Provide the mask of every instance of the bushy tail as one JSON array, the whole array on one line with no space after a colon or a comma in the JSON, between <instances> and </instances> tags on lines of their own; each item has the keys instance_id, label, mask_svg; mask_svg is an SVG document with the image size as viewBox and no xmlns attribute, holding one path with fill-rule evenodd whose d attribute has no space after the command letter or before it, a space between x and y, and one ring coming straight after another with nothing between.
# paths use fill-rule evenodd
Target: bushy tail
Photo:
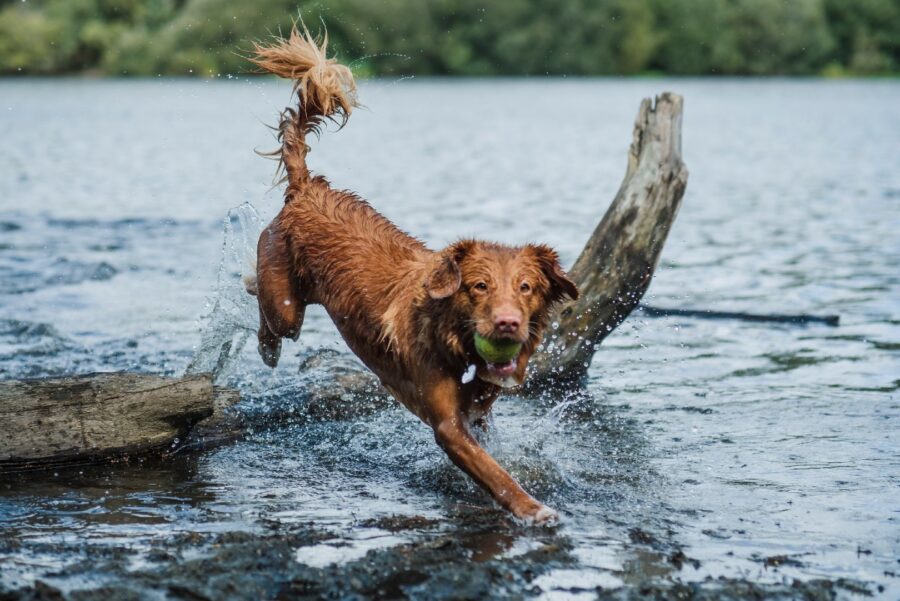
<instances>
[{"instance_id":1,"label":"bushy tail","mask_svg":"<svg viewBox=\"0 0 900 601\"><path fill-rule=\"evenodd\" d=\"M309 180L310 176L305 160L308 149L305 139L308 133L315 132L325 119L337 121L343 126L354 108L358 106L355 83L350 69L326 55L327 35L320 41L314 38L304 26L302 33L295 26L287 39L278 39L271 45L255 44L253 62L267 71L294 81L294 91L298 93L299 104L297 109L288 108L282 113L278 131L282 148L272 155L280 157L280 165L287 171L288 190L299 189Z\"/></svg>"}]
</instances>

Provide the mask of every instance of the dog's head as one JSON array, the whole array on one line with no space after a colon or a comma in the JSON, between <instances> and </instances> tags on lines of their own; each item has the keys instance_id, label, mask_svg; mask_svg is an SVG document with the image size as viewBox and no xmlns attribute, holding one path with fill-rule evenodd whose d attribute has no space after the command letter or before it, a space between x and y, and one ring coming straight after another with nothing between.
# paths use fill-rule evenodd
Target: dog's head
<instances>
[{"instance_id":1,"label":"dog's head","mask_svg":"<svg viewBox=\"0 0 900 601\"><path fill-rule=\"evenodd\" d=\"M467 362L475 362L480 379L505 387L523 383L528 360L541 341L551 306L566 297L577 299L578 289L561 268L556 252L547 246L530 244L520 247L514 247L471 240L462 240L444 249L435 259L425 283L427 294L445 307L444 318L437 323L438 333L453 354L465 356ZM485 351L485 344L489 350L502 349L502 359L489 360L491 353ZM480 349L476 349L476 337L480 338Z\"/></svg>"}]
</instances>

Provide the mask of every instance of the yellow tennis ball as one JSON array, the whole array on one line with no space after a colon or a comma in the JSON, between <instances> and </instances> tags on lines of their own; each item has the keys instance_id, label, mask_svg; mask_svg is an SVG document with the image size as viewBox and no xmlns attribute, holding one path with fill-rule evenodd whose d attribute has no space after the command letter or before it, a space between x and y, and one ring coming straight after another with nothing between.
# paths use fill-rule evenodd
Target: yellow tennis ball
<instances>
[{"instance_id":1,"label":"yellow tennis ball","mask_svg":"<svg viewBox=\"0 0 900 601\"><path fill-rule=\"evenodd\" d=\"M511 340L492 340L475 333L474 339L476 351L486 362L496 364L502 364L507 363L518 356L522 346L519 342Z\"/></svg>"}]
</instances>

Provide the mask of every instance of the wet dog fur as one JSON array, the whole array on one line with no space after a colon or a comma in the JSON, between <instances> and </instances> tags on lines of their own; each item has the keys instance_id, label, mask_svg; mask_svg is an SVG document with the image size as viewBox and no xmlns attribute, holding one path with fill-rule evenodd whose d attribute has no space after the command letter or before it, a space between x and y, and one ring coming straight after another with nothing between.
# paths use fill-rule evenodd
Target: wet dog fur
<instances>
[{"instance_id":1,"label":"wet dog fur","mask_svg":"<svg viewBox=\"0 0 900 601\"><path fill-rule=\"evenodd\" d=\"M256 281L248 284L248 291L257 295L260 315L259 352L267 366L277 366L283 338L298 339L308 304L322 304L352 351L371 369L394 397L433 429L436 440L453 462L490 493L498 503L521 519L536 522L556 520L556 513L533 498L471 437L469 426L487 415L502 388L523 384L529 359L541 340L552 304L579 295L551 248L537 243L514 247L466 238L436 252L402 231L353 193L334 189L324 177L311 175L306 165L307 139L327 118L344 123L357 104L355 84L349 69L326 56L327 39L320 44L306 31L293 30L288 38L256 47L255 62L266 71L293 80L299 103L283 112L279 128L279 156L287 183L284 208L262 232L258 244ZM474 332L492 340L517 340L522 346L518 356L504 365L489 364L475 352Z\"/></svg>"}]
</instances>

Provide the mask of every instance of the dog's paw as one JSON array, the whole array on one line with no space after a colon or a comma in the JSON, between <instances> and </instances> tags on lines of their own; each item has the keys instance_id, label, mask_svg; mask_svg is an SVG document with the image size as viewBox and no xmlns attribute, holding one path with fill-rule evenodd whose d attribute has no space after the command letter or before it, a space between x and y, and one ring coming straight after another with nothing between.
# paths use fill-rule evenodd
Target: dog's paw
<instances>
[{"instance_id":1,"label":"dog's paw","mask_svg":"<svg viewBox=\"0 0 900 601\"><path fill-rule=\"evenodd\" d=\"M558 512L547 506L538 503L524 512L516 512L516 517L526 525L543 526L551 526L557 524L560 518Z\"/></svg>"},{"instance_id":2,"label":"dog's paw","mask_svg":"<svg viewBox=\"0 0 900 601\"><path fill-rule=\"evenodd\" d=\"M259 343L258 347L258 351L263 361L268 367L273 368L277 366L280 357L281 349L281 341L279 338L273 346L262 342Z\"/></svg>"},{"instance_id":3,"label":"dog's paw","mask_svg":"<svg viewBox=\"0 0 900 601\"><path fill-rule=\"evenodd\" d=\"M539 510L535 513L530 521L530 523L534 525L547 526L556 525L559 521L559 516L558 512L548 506L542 505Z\"/></svg>"},{"instance_id":4,"label":"dog's paw","mask_svg":"<svg viewBox=\"0 0 900 601\"><path fill-rule=\"evenodd\" d=\"M253 296L258 296L258 282L257 277L255 273L249 273L242 276L242 282L247 293Z\"/></svg>"}]
</instances>

